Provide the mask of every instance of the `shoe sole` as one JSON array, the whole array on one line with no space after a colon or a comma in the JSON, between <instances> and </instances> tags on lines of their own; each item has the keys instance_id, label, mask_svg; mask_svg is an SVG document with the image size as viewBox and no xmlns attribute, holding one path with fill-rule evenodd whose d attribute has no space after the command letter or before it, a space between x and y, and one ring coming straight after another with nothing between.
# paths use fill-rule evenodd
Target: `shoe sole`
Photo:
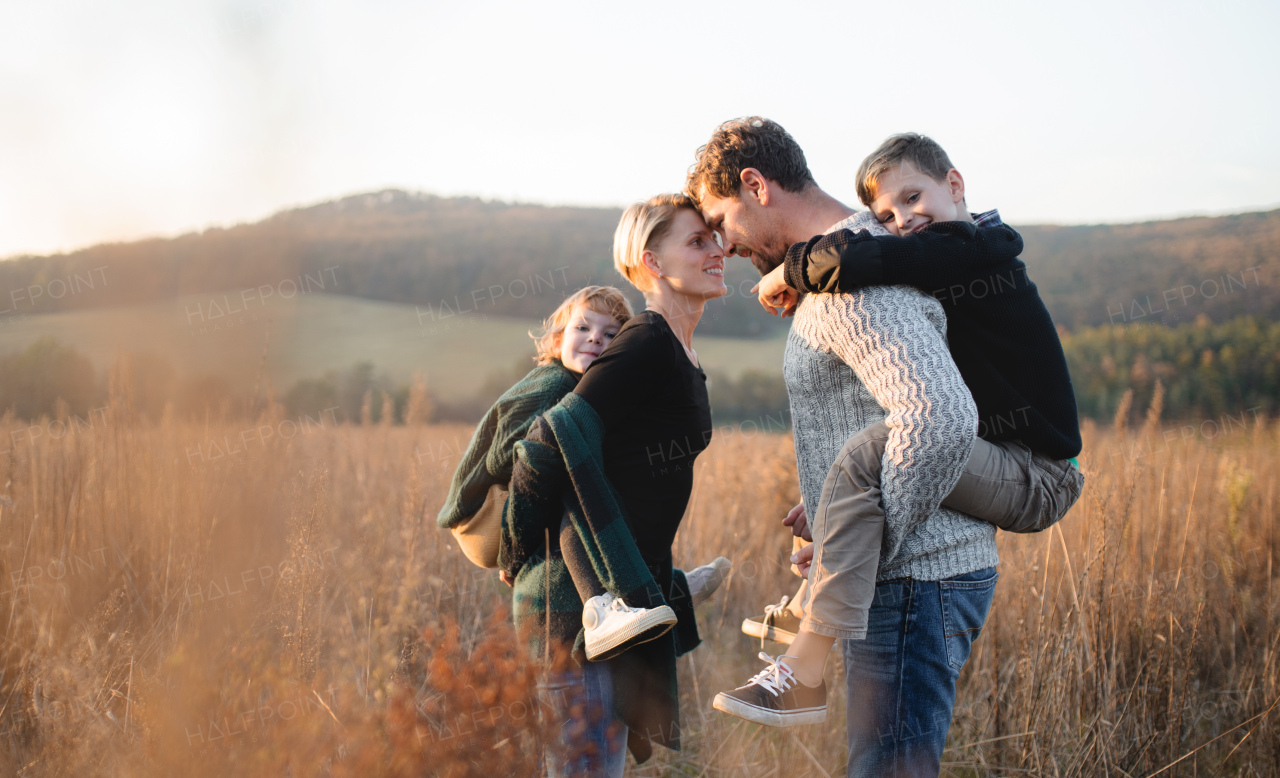
<instances>
[{"instance_id":1,"label":"shoe sole","mask_svg":"<svg viewBox=\"0 0 1280 778\"><path fill-rule=\"evenodd\" d=\"M602 635L588 635L585 649L588 660L605 659L617 654L616 649L634 640L636 645L656 639L666 633L677 621L674 611L668 606L664 605L649 610L643 617L609 633ZM651 635L644 634L661 625L668 625L668 629Z\"/></svg>"},{"instance_id":2,"label":"shoe sole","mask_svg":"<svg viewBox=\"0 0 1280 778\"><path fill-rule=\"evenodd\" d=\"M765 625L749 618L742 622L742 632L749 636L757 638L770 640L790 645L796 637L794 633L774 627Z\"/></svg>"},{"instance_id":3,"label":"shoe sole","mask_svg":"<svg viewBox=\"0 0 1280 778\"><path fill-rule=\"evenodd\" d=\"M671 624L660 624L649 631L641 634L635 638L612 649L588 657L588 661L597 662L603 662L614 658L639 645L656 640L667 634L675 627Z\"/></svg>"},{"instance_id":4,"label":"shoe sole","mask_svg":"<svg viewBox=\"0 0 1280 778\"><path fill-rule=\"evenodd\" d=\"M716 696L712 707L722 712L759 724L781 728L824 723L826 718L827 708L810 708L784 713L747 704L736 698L721 693Z\"/></svg>"}]
</instances>

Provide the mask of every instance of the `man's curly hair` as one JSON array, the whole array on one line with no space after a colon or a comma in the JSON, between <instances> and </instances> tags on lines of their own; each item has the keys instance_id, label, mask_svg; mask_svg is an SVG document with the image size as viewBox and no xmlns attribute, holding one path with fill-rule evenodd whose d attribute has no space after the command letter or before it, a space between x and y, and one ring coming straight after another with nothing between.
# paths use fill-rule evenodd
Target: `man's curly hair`
<instances>
[{"instance_id":1,"label":"man's curly hair","mask_svg":"<svg viewBox=\"0 0 1280 778\"><path fill-rule=\"evenodd\" d=\"M704 191L721 198L738 198L742 169L755 168L767 179L777 183L784 191L797 192L816 183L809 169L803 152L792 136L779 124L763 117L751 116L728 121L719 126L707 143L697 150L695 164L690 168L685 192L696 204Z\"/></svg>"}]
</instances>

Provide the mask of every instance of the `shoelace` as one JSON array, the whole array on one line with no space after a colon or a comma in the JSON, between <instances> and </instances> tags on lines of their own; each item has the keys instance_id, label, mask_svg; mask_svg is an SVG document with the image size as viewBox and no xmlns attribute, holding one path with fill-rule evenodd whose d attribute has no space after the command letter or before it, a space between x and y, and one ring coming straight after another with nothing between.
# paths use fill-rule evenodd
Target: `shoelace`
<instances>
[{"instance_id":1,"label":"shoelace","mask_svg":"<svg viewBox=\"0 0 1280 778\"><path fill-rule=\"evenodd\" d=\"M639 608L633 608L627 605L622 599L615 596L610 602L608 608L623 613L628 613L640 610Z\"/></svg>"},{"instance_id":2,"label":"shoelace","mask_svg":"<svg viewBox=\"0 0 1280 778\"><path fill-rule=\"evenodd\" d=\"M755 684L763 688L775 696L779 696L795 685L797 681L791 669L780 661L782 657L775 659L762 650L757 656L770 665L752 678L748 685Z\"/></svg>"},{"instance_id":3,"label":"shoelace","mask_svg":"<svg viewBox=\"0 0 1280 778\"><path fill-rule=\"evenodd\" d=\"M775 604L767 605L764 610L765 617L764 622L767 625L772 625L774 618L786 608L790 600L790 595L783 595L779 603Z\"/></svg>"},{"instance_id":4,"label":"shoelace","mask_svg":"<svg viewBox=\"0 0 1280 778\"><path fill-rule=\"evenodd\" d=\"M787 606L790 600L790 595L783 595L779 603L775 604L766 605L764 611L764 617L763 624L768 627L773 625L775 617L783 611ZM761 634L760 640L762 653L766 642L765 634L767 634L767 630Z\"/></svg>"}]
</instances>

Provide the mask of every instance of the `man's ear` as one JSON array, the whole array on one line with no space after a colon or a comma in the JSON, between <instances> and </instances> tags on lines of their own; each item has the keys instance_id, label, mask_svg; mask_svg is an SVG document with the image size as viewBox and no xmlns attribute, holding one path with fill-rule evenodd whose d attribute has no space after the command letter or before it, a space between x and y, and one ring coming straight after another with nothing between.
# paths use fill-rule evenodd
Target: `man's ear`
<instances>
[{"instance_id":1,"label":"man's ear","mask_svg":"<svg viewBox=\"0 0 1280 778\"><path fill-rule=\"evenodd\" d=\"M768 180L756 168L744 168L740 174L741 187L740 192L743 198L750 197L760 205L768 205L770 194L770 188Z\"/></svg>"},{"instance_id":2,"label":"man's ear","mask_svg":"<svg viewBox=\"0 0 1280 778\"><path fill-rule=\"evenodd\" d=\"M953 168L947 172L947 183L953 202L958 204L965 201L965 187L963 179L960 173Z\"/></svg>"}]
</instances>

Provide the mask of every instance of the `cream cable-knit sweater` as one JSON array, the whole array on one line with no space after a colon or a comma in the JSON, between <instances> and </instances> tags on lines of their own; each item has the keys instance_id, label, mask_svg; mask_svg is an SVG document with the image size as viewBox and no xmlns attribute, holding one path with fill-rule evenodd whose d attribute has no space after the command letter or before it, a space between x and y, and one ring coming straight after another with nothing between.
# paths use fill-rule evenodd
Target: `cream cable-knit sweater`
<instances>
[{"instance_id":1,"label":"cream cable-knit sweater","mask_svg":"<svg viewBox=\"0 0 1280 778\"><path fill-rule=\"evenodd\" d=\"M995 527L939 505L955 485L970 454L977 433L977 408L947 348L945 315L939 301L915 289L897 286L869 288L850 294L813 294L803 297L796 311L785 351L784 372L789 394L802 496L807 506L817 506L826 475L847 438L882 419L891 429L883 461L881 488L886 520L877 580L909 577L921 580L939 580L996 565ZM886 232L871 214L862 211L830 228Z\"/></svg>"}]
</instances>

